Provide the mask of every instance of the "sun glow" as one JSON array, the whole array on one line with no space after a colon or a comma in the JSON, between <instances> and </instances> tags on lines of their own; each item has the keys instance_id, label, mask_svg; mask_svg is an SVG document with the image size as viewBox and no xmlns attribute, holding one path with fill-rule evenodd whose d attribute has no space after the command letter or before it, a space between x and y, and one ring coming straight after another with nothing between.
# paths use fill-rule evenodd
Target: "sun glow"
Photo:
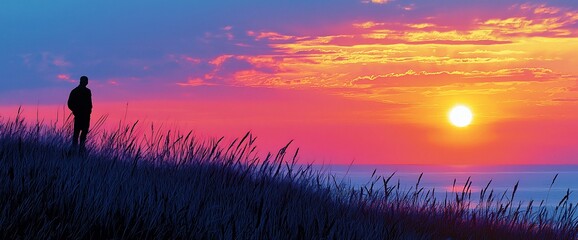
<instances>
[{"instance_id":1,"label":"sun glow","mask_svg":"<svg viewBox=\"0 0 578 240\"><path fill-rule=\"evenodd\" d=\"M463 105L457 105L451 109L448 116L449 116L449 120L454 126L459 127L464 127L469 126L473 118L473 114L469 108Z\"/></svg>"}]
</instances>

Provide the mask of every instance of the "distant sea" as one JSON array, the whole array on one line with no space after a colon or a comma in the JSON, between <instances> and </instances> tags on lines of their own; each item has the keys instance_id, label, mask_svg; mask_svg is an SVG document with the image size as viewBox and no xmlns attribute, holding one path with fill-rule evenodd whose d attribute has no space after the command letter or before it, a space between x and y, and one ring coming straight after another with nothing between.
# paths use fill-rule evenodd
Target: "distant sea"
<instances>
[{"instance_id":1,"label":"distant sea","mask_svg":"<svg viewBox=\"0 0 578 240\"><path fill-rule=\"evenodd\" d=\"M375 177L380 176L388 177L395 172L389 184L395 184L400 183L400 188L408 190L416 185L419 175L423 173L419 186L426 190L435 188L437 200L443 200L446 193L461 192L468 176L472 182L472 200L479 199L480 191L491 181L489 188L494 190L494 194L501 194L507 191L506 197L510 197L515 184L519 181L519 185L514 200L515 204L521 201L525 204L534 199L534 207L547 198L546 206L556 206L570 189L570 203L576 204L578 200L578 165L495 165L473 166L443 165L315 165L314 169L330 173L336 176L336 180L357 187L370 183L372 173L376 170ZM556 174L558 175L552 187L550 187ZM375 186L382 186L381 179ZM457 183L453 188L454 178Z\"/></svg>"}]
</instances>

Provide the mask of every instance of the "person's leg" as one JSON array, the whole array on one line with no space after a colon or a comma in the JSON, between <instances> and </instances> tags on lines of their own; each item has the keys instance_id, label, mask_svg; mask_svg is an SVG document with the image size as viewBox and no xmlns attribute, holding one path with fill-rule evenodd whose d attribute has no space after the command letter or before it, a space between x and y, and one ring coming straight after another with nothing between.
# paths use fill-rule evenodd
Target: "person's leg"
<instances>
[{"instance_id":1,"label":"person's leg","mask_svg":"<svg viewBox=\"0 0 578 240\"><path fill-rule=\"evenodd\" d=\"M78 146L78 142L79 136L81 129L81 123L79 117L74 117L74 128L72 140L72 145L73 147L77 147Z\"/></svg>"},{"instance_id":2,"label":"person's leg","mask_svg":"<svg viewBox=\"0 0 578 240\"><path fill-rule=\"evenodd\" d=\"M83 149L85 148L85 144L87 137L87 136L89 129L90 121L90 117L84 117L82 120L81 130L80 137L80 141L81 149Z\"/></svg>"}]
</instances>

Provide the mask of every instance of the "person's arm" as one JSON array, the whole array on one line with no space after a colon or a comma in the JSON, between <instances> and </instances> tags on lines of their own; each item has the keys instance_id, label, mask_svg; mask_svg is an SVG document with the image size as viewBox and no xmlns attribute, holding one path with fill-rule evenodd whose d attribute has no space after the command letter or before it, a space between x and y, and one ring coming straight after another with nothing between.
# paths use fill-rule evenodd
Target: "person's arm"
<instances>
[{"instance_id":1,"label":"person's arm","mask_svg":"<svg viewBox=\"0 0 578 240\"><path fill-rule=\"evenodd\" d=\"M89 95L88 93L89 105L89 112L91 115L93 106L92 101L92 95L90 90L88 91Z\"/></svg>"},{"instance_id":2,"label":"person's arm","mask_svg":"<svg viewBox=\"0 0 578 240\"><path fill-rule=\"evenodd\" d=\"M76 97L74 93L74 89L73 91L71 91L69 96L67 104L69 109L73 112L73 114L75 113L77 108L76 109L76 104L77 102Z\"/></svg>"}]
</instances>

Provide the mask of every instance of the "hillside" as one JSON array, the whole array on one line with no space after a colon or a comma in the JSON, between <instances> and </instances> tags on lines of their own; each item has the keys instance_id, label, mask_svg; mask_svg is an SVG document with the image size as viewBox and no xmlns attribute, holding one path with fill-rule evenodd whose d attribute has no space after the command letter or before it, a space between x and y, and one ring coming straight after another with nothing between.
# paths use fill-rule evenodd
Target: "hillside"
<instances>
[{"instance_id":1,"label":"hillside","mask_svg":"<svg viewBox=\"0 0 578 240\"><path fill-rule=\"evenodd\" d=\"M419 187L419 181L413 190L402 191L399 186L390 184L388 177L374 176L374 184L355 189L336 183L330 175L312 171L308 166L296 165L292 153L286 158L286 148L260 159L255 153L255 139L250 134L226 144L221 139L205 141L195 139L191 133L161 132L152 128L137 134L136 124L112 131L96 130L92 135L87 154L78 154L69 149L67 130L69 123L62 126L37 124L27 125L24 120L17 118L0 123L0 238L5 239L241 239L574 239L578 236L576 221L572 216L575 207L562 200L559 213L550 213L537 206L532 209L517 208L510 202L498 202L490 196L485 198L490 205L503 206L498 208L472 208L467 200L471 190L464 186L464 194L452 196L448 199L434 199L428 190Z\"/></svg>"}]
</instances>

